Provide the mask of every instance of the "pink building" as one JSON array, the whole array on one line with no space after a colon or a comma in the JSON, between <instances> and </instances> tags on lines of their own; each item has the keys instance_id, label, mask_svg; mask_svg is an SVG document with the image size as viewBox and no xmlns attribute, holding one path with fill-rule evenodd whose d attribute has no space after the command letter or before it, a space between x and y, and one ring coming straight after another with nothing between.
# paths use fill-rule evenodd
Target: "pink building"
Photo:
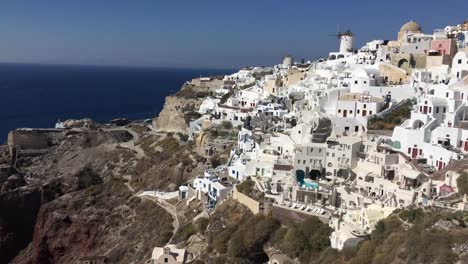
<instances>
[{"instance_id":1,"label":"pink building","mask_svg":"<svg viewBox=\"0 0 468 264\"><path fill-rule=\"evenodd\" d=\"M441 55L450 55L454 56L458 51L456 43L457 42L453 39L441 39L437 40L432 40L431 45L431 49L436 51Z\"/></svg>"}]
</instances>

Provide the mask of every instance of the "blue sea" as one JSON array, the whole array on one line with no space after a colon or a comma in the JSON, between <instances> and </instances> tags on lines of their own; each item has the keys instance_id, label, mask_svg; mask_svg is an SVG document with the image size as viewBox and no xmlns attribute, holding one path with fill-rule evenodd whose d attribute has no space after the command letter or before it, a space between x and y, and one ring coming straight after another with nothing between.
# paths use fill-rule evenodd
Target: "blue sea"
<instances>
[{"instance_id":1,"label":"blue sea","mask_svg":"<svg viewBox=\"0 0 468 264\"><path fill-rule=\"evenodd\" d=\"M156 116L163 107L165 97L169 94L178 91L184 82L196 77L227 74L234 72L234 70L206 69L180 69L146 68L88 66L40 65L12 64L0 64L0 142L5 142L9 130L22 127L43 128L54 127L56 121L74 118L89 118L101 122L107 122L112 119L122 117L134 120L152 118Z\"/></svg>"}]
</instances>

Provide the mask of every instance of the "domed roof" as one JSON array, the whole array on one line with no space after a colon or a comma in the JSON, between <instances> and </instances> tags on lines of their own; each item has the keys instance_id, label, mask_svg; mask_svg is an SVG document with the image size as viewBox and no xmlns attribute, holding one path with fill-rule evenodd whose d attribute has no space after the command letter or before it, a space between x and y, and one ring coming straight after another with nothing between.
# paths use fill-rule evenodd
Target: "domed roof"
<instances>
[{"instance_id":1,"label":"domed roof","mask_svg":"<svg viewBox=\"0 0 468 264\"><path fill-rule=\"evenodd\" d=\"M408 22L401 27L400 32L408 32L406 31L415 32L421 32L422 30L421 26L418 23L411 21L409 22Z\"/></svg>"}]
</instances>

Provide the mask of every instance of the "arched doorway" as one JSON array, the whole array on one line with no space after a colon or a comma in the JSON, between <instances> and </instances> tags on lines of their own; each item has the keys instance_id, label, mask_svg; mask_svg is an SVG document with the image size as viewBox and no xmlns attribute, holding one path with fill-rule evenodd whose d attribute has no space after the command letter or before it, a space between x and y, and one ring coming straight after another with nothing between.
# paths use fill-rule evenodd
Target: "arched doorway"
<instances>
[{"instance_id":1,"label":"arched doorway","mask_svg":"<svg viewBox=\"0 0 468 264\"><path fill-rule=\"evenodd\" d=\"M408 60L406 59L402 59L398 61L398 67L402 69L405 69L406 70L410 68L410 65Z\"/></svg>"},{"instance_id":2,"label":"arched doorway","mask_svg":"<svg viewBox=\"0 0 468 264\"><path fill-rule=\"evenodd\" d=\"M415 120L412 127L414 128L412 129L417 129L422 127L423 125L424 127L424 122L423 122L420 120Z\"/></svg>"},{"instance_id":3,"label":"arched doorway","mask_svg":"<svg viewBox=\"0 0 468 264\"><path fill-rule=\"evenodd\" d=\"M312 180L316 181L320 179L322 175L321 171L319 170L311 170L309 173L309 178Z\"/></svg>"},{"instance_id":4,"label":"arched doorway","mask_svg":"<svg viewBox=\"0 0 468 264\"><path fill-rule=\"evenodd\" d=\"M296 179L298 183L303 183L304 181L305 176L305 172L302 170L296 170Z\"/></svg>"}]
</instances>

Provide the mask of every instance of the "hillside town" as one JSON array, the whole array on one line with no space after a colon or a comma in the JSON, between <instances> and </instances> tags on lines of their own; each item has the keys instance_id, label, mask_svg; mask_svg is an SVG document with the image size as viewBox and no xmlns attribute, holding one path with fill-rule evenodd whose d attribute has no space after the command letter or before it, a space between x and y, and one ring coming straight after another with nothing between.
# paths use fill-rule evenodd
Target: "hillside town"
<instances>
[{"instance_id":1,"label":"hillside town","mask_svg":"<svg viewBox=\"0 0 468 264\"><path fill-rule=\"evenodd\" d=\"M171 263L270 264L305 263L468 263L468 92L468 19L459 24L432 30L424 29L415 21L404 22L391 40L372 40L357 48L358 36L350 30L336 33L337 49L319 59L309 60L286 55L275 66L247 67L221 75L195 78L184 83L180 90L167 96L163 108L153 119L133 120L121 117L102 124L89 118L58 121L54 128L18 128L9 132L7 140L0 150L0 263L137 263L156 264Z\"/></svg>"},{"instance_id":2,"label":"hillside town","mask_svg":"<svg viewBox=\"0 0 468 264\"><path fill-rule=\"evenodd\" d=\"M377 222L385 218L396 210L410 206L433 206L454 210L468 211L468 200L458 194L457 178L468 166L468 22L424 32L418 23L410 21L402 25L394 40L372 40L359 49L354 46L355 35L350 30L338 33L339 49L318 60L296 62L292 56L285 56L281 64L270 67L247 67L233 74L217 78L195 78L187 84L206 88L211 91L198 108L199 118L191 122L189 128L189 140L196 141L210 127L222 125L239 128L237 139L226 163L211 169L206 168L205 174L180 187L181 198L189 200L199 199L211 210L231 196L257 213L268 210L278 215L317 216L334 230L330 237L332 247L339 250L357 244L374 230ZM253 182L256 191L262 194L259 199L241 194L235 186L246 181ZM225 149L227 142L212 142L205 154L211 156Z\"/></svg>"}]
</instances>

